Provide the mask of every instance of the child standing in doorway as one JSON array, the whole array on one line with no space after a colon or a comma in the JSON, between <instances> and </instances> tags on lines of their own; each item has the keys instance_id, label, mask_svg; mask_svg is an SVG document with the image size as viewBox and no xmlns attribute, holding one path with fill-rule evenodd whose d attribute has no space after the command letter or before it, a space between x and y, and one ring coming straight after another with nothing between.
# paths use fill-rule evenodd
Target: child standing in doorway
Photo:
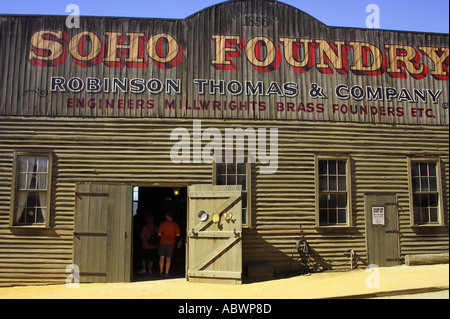
<instances>
[{"instance_id":1,"label":"child standing in doorway","mask_svg":"<svg viewBox=\"0 0 450 319\"><path fill-rule=\"evenodd\" d=\"M157 229L156 225L154 224L154 220L153 216L146 214L144 217L146 223L143 227L141 231L140 237L142 241L142 269L137 274L152 274L152 267L157 255L158 242Z\"/></svg>"}]
</instances>

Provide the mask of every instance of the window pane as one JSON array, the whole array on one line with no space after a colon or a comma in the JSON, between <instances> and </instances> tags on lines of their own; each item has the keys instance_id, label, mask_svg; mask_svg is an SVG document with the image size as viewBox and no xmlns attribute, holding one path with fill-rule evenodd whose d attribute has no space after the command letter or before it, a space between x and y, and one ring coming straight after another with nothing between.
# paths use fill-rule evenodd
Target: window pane
<instances>
[{"instance_id":1,"label":"window pane","mask_svg":"<svg viewBox=\"0 0 450 319\"><path fill-rule=\"evenodd\" d=\"M26 185L27 187L27 189L32 189L32 190L36 189L36 174L31 173L27 174L27 181L28 185Z\"/></svg>"},{"instance_id":2,"label":"window pane","mask_svg":"<svg viewBox=\"0 0 450 319\"><path fill-rule=\"evenodd\" d=\"M330 176L329 179L329 190L332 191L337 191L337 177L335 176Z\"/></svg>"},{"instance_id":3,"label":"window pane","mask_svg":"<svg viewBox=\"0 0 450 319\"><path fill-rule=\"evenodd\" d=\"M421 190L422 192L429 191L428 178L426 177L421 177Z\"/></svg>"},{"instance_id":4,"label":"window pane","mask_svg":"<svg viewBox=\"0 0 450 319\"><path fill-rule=\"evenodd\" d=\"M340 176L338 179L338 190L341 191L346 191L346 177L344 176Z\"/></svg>"},{"instance_id":5,"label":"window pane","mask_svg":"<svg viewBox=\"0 0 450 319\"><path fill-rule=\"evenodd\" d=\"M438 222L438 219L437 208L430 208L430 222Z\"/></svg>"},{"instance_id":6,"label":"window pane","mask_svg":"<svg viewBox=\"0 0 450 319\"><path fill-rule=\"evenodd\" d=\"M428 207L429 205L429 199L427 194L423 194L421 195L420 196L420 207Z\"/></svg>"},{"instance_id":7,"label":"window pane","mask_svg":"<svg viewBox=\"0 0 450 319\"><path fill-rule=\"evenodd\" d=\"M346 162L344 161L339 161L338 164L338 174L341 175L346 175Z\"/></svg>"},{"instance_id":8,"label":"window pane","mask_svg":"<svg viewBox=\"0 0 450 319\"><path fill-rule=\"evenodd\" d=\"M25 208L22 213L21 218L20 216L19 222L22 224L29 224L33 222L34 220L33 218L35 213L34 209L31 209Z\"/></svg>"},{"instance_id":9,"label":"window pane","mask_svg":"<svg viewBox=\"0 0 450 319\"><path fill-rule=\"evenodd\" d=\"M28 157L24 156L19 156L18 159L18 172L27 172L27 167Z\"/></svg>"},{"instance_id":10,"label":"window pane","mask_svg":"<svg viewBox=\"0 0 450 319\"><path fill-rule=\"evenodd\" d=\"M236 167L237 165L233 163L229 164L227 164L227 175L234 174L238 173L237 172L237 168Z\"/></svg>"},{"instance_id":11,"label":"window pane","mask_svg":"<svg viewBox=\"0 0 450 319\"><path fill-rule=\"evenodd\" d=\"M319 223L320 225L324 225L328 224L328 216L327 212L329 212L325 209L320 209L319 212Z\"/></svg>"},{"instance_id":12,"label":"window pane","mask_svg":"<svg viewBox=\"0 0 450 319\"><path fill-rule=\"evenodd\" d=\"M20 223L25 224L39 224L44 223L44 219L42 214L42 210L38 208L25 208L19 220Z\"/></svg>"},{"instance_id":13,"label":"window pane","mask_svg":"<svg viewBox=\"0 0 450 319\"><path fill-rule=\"evenodd\" d=\"M227 181L226 185L237 185L237 180L236 175L228 175L227 177Z\"/></svg>"},{"instance_id":14,"label":"window pane","mask_svg":"<svg viewBox=\"0 0 450 319\"><path fill-rule=\"evenodd\" d=\"M17 185L16 189L22 190L26 190L27 188L27 174L25 173L20 173L19 172L17 181Z\"/></svg>"},{"instance_id":15,"label":"window pane","mask_svg":"<svg viewBox=\"0 0 450 319\"><path fill-rule=\"evenodd\" d=\"M319 175L326 175L328 174L327 165L327 161L319 161Z\"/></svg>"},{"instance_id":16,"label":"window pane","mask_svg":"<svg viewBox=\"0 0 450 319\"><path fill-rule=\"evenodd\" d=\"M413 163L411 167L412 171L412 176L414 177L418 177L419 175L419 164L417 163Z\"/></svg>"},{"instance_id":17,"label":"window pane","mask_svg":"<svg viewBox=\"0 0 450 319\"><path fill-rule=\"evenodd\" d=\"M337 173L337 161L329 161L329 175L336 175Z\"/></svg>"},{"instance_id":18,"label":"window pane","mask_svg":"<svg viewBox=\"0 0 450 319\"><path fill-rule=\"evenodd\" d=\"M346 213L346 209L339 209L338 212L338 223L341 224L345 224L347 222Z\"/></svg>"},{"instance_id":19,"label":"window pane","mask_svg":"<svg viewBox=\"0 0 450 319\"><path fill-rule=\"evenodd\" d=\"M413 210L414 219L414 223L417 224L422 223L420 213L420 208L416 206L415 206Z\"/></svg>"},{"instance_id":20,"label":"window pane","mask_svg":"<svg viewBox=\"0 0 450 319\"><path fill-rule=\"evenodd\" d=\"M434 163L429 163L429 176L432 177L436 177L437 175L436 168L436 164Z\"/></svg>"},{"instance_id":21,"label":"window pane","mask_svg":"<svg viewBox=\"0 0 450 319\"><path fill-rule=\"evenodd\" d=\"M39 224L40 224L44 223L44 219L43 216L42 211L39 207L36 211L36 218L35 222Z\"/></svg>"},{"instance_id":22,"label":"window pane","mask_svg":"<svg viewBox=\"0 0 450 319\"><path fill-rule=\"evenodd\" d=\"M436 163L430 163L429 166L429 170L430 176L434 176L435 177L437 176Z\"/></svg>"},{"instance_id":23,"label":"window pane","mask_svg":"<svg viewBox=\"0 0 450 319\"><path fill-rule=\"evenodd\" d=\"M221 164L216 164L216 174L225 175L226 173L226 164L220 163Z\"/></svg>"},{"instance_id":24,"label":"window pane","mask_svg":"<svg viewBox=\"0 0 450 319\"><path fill-rule=\"evenodd\" d=\"M217 185L226 185L226 175L218 175L216 181Z\"/></svg>"},{"instance_id":25,"label":"window pane","mask_svg":"<svg viewBox=\"0 0 450 319\"><path fill-rule=\"evenodd\" d=\"M328 180L327 176L320 176L319 179L319 190L322 191L327 191L328 189Z\"/></svg>"},{"instance_id":26,"label":"window pane","mask_svg":"<svg viewBox=\"0 0 450 319\"><path fill-rule=\"evenodd\" d=\"M412 180L413 186L412 184L413 188L413 192L419 192L420 190L420 179L416 177L415 176Z\"/></svg>"},{"instance_id":27,"label":"window pane","mask_svg":"<svg viewBox=\"0 0 450 319\"><path fill-rule=\"evenodd\" d=\"M28 167L28 171L29 173L33 173L37 172L38 165L37 164L37 158L35 157L29 157Z\"/></svg>"},{"instance_id":28,"label":"window pane","mask_svg":"<svg viewBox=\"0 0 450 319\"><path fill-rule=\"evenodd\" d=\"M417 194L415 195L413 195L413 206L417 208L420 208L421 204L421 200L420 199L421 195Z\"/></svg>"},{"instance_id":29,"label":"window pane","mask_svg":"<svg viewBox=\"0 0 450 319\"><path fill-rule=\"evenodd\" d=\"M437 181L436 177L430 177L429 182L429 187L430 191L437 191Z\"/></svg>"},{"instance_id":30,"label":"window pane","mask_svg":"<svg viewBox=\"0 0 450 319\"><path fill-rule=\"evenodd\" d=\"M47 188L47 174L38 174L37 179L37 189L42 190L46 190Z\"/></svg>"},{"instance_id":31,"label":"window pane","mask_svg":"<svg viewBox=\"0 0 450 319\"><path fill-rule=\"evenodd\" d=\"M337 222L337 210L335 209L329 211L329 224L336 224Z\"/></svg>"},{"instance_id":32,"label":"window pane","mask_svg":"<svg viewBox=\"0 0 450 319\"><path fill-rule=\"evenodd\" d=\"M437 207L438 205L438 195L436 194L429 194L429 206L432 207Z\"/></svg>"},{"instance_id":33,"label":"window pane","mask_svg":"<svg viewBox=\"0 0 450 319\"><path fill-rule=\"evenodd\" d=\"M426 163L420 163L420 176L428 176L428 164Z\"/></svg>"},{"instance_id":34,"label":"window pane","mask_svg":"<svg viewBox=\"0 0 450 319\"><path fill-rule=\"evenodd\" d=\"M241 163L237 164L237 174L244 174L245 176L246 172L246 164L244 163Z\"/></svg>"},{"instance_id":35,"label":"window pane","mask_svg":"<svg viewBox=\"0 0 450 319\"><path fill-rule=\"evenodd\" d=\"M429 212L428 208L421 208L420 212L421 214L421 218L420 218L422 223L428 223L429 221L429 216L428 218Z\"/></svg>"},{"instance_id":36,"label":"window pane","mask_svg":"<svg viewBox=\"0 0 450 319\"><path fill-rule=\"evenodd\" d=\"M38 203L38 199L37 194L33 192L29 192L28 194L27 203L27 207L36 207Z\"/></svg>"},{"instance_id":37,"label":"window pane","mask_svg":"<svg viewBox=\"0 0 450 319\"><path fill-rule=\"evenodd\" d=\"M48 171L48 158L46 157L37 157L37 172L42 173L47 173Z\"/></svg>"},{"instance_id":38,"label":"window pane","mask_svg":"<svg viewBox=\"0 0 450 319\"><path fill-rule=\"evenodd\" d=\"M347 206L347 195L345 194L339 194L338 197L338 203L337 203L339 208L346 208Z\"/></svg>"},{"instance_id":39,"label":"window pane","mask_svg":"<svg viewBox=\"0 0 450 319\"><path fill-rule=\"evenodd\" d=\"M329 207L327 205L328 200L327 199L327 195L325 194L320 194L319 199L319 208L321 209Z\"/></svg>"},{"instance_id":40,"label":"window pane","mask_svg":"<svg viewBox=\"0 0 450 319\"><path fill-rule=\"evenodd\" d=\"M329 208L331 208L335 209L337 206L337 195L333 194L329 194L328 198L329 204L328 202Z\"/></svg>"}]
</instances>

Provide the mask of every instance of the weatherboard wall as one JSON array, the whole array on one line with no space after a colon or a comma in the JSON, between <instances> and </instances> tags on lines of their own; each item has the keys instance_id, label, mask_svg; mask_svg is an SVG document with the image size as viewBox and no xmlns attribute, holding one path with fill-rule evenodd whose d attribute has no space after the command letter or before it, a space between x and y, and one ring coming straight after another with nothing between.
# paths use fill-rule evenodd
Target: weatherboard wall
<instances>
[{"instance_id":1,"label":"weatherboard wall","mask_svg":"<svg viewBox=\"0 0 450 319\"><path fill-rule=\"evenodd\" d=\"M276 125L279 130L279 165L276 175L253 174L252 187L252 224L243 230L243 261L270 261L278 273L286 270L292 250L302 228L308 242L326 266L335 269L350 269L350 259L344 252L352 248L358 253L360 266L367 262L365 230L364 193L388 192L397 194L399 206L400 252L402 258L409 254L448 252L448 230L446 226L418 230L411 227L411 208L408 185L408 156L429 155L440 157L442 171L445 224L448 220L448 131L443 127L423 126L351 124L333 124L317 122L307 122L300 125L296 122L236 121L206 120L201 122L204 129L215 127L224 132L225 128L270 127ZM212 180L212 164L173 164L169 155L173 142L169 138L174 127L187 128L192 135L192 120L102 119L60 119L40 118L31 120L22 117L2 119L0 130L1 135L0 234L0 276L2 285L15 284L64 283L66 276L66 266L72 263L75 198L75 184L84 182L105 183L126 183L135 185L210 184ZM53 149L54 157L50 228L29 230L9 227L11 197L12 159L15 149L32 148ZM329 230L316 227L315 213L314 158L317 153L348 154L351 160L353 228ZM252 172L257 172L261 165L256 163Z\"/></svg>"}]
</instances>

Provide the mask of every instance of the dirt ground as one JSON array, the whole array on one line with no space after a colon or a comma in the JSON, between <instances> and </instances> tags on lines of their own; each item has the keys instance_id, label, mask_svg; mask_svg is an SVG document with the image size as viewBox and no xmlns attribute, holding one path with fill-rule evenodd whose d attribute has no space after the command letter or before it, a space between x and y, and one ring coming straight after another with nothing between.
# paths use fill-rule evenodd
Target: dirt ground
<instances>
[{"instance_id":1,"label":"dirt ground","mask_svg":"<svg viewBox=\"0 0 450 319\"><path fill-rule=\"evenodd\" d=\"M16 287L8 287L0 288L0 299L76 299L80 298L87 299L209 299L304 299L337 297L406 289L415 289L429 287L449 287L449 264L444 265L422 266L402 266L386 268L380 268L375 271L368 271L361 269L343 272L327 272L281 279L276 279L238 285L225 285L190 283L183 279L174 279L125 283L95 284L82 284L77 288L64 285Z\"/></svg>"}]
</instances>

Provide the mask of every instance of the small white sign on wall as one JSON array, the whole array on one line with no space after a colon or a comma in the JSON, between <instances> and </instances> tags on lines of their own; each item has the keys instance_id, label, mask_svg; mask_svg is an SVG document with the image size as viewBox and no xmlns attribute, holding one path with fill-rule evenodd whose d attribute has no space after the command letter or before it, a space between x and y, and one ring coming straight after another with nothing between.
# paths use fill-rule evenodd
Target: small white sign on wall
<instances>
[{"instance_id":1,"label":"small white sign on wall","mask_svg":"<svg viewBox=\"0 0 450 319\"><path fill-rule=\"evenodd\" d=\"M385 225L385 208L383 207L372 207L372 224L375 225Z\"/></svg>"}]
</instances>

